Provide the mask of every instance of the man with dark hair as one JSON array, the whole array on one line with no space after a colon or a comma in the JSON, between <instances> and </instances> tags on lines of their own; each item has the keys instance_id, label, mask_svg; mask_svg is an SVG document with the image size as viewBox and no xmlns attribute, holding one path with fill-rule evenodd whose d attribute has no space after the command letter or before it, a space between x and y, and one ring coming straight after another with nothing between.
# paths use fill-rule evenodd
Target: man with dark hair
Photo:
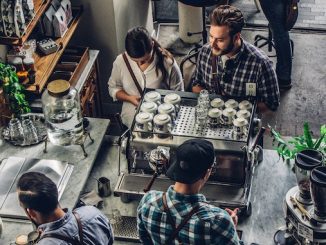
<instances>
[{"instance_id":1,"label":"man with dark hair","mask_svg":"<svg viewBox=\"0 0 326 245\"><path fill-rule=\"evenodd\" d=\"M239 244L239 239L236 232L235 226L237 222L236 210L233 211L228 209L225 211L215 206L208 204L204 195L198 193L209 178L215 159L214 149L212 143L206 140L198 139L192 139L185 142L177 148L175 158L167 172L167 176L175 182L174 186L170 186L165 193L158 191L151 191L145 194L140 203L137 210L137 216L138 230L141 241L145 244L175 244L176 241L179 244L217 244L230 245Z\"/></svg>"},{"instance_id":2,"label":"man with dark hair","mask_svg":"<svg viewBox=\"0 0 326 245\"><path fill-rule=\"evenodd\" d=\"M112 229L106 217L97 209L91 206L85 206L78 208L73 211L61 208L58 202L58 191L54 182L42 173L34 172L27 172L22 175L18 181L17 186L18 198L22 207L31 221L37 226L40 233L40 237L37 244L51 245L60 244L76 244L109 245L113 244L113 238Z\"/></svg>"},{"instance_id":3,"label":"man with dark hair","mask_svg":"<svg viewBox=\"0 0 326 245\"><path fill-rule=\"evenodd\" d=\"M225 96L237 98L254 97L258 99L258 107L261 112L269 110L275 111L279 105L280 98L276 75L272 65L272 61L259 49L242 39L241 32L244 25L244 18L240 10L235 7L227 5L221 5L213 10L210 16L211 27L209 33L209 43L204 45L198 56L197 66L192 78L192 88L193 92L198 93L203 89L207 89L210 93L214 93Z\"/></svg>"}]
</instances>

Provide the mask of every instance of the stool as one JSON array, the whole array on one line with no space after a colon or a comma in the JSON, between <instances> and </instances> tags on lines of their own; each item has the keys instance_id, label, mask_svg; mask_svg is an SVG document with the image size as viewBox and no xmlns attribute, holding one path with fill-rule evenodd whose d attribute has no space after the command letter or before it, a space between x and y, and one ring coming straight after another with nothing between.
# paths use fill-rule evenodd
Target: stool
<instances>
[{"instance_id":1,"label":"stool","mask_svg":"<svg viewBox=\"0 0 326 245\"><path fill-rule=\"evenodd\" d=\"M187 35L190 36L198 34L202 34L202 38L203 44L207 43L207 39L206 20L206 7L208 7L219 4L224 3L224 4L228 4L229 1L227 0L200 0L202 1L196 0L177 0L180 2L186 5L187 5L195 7L201 7L202 9L202 30L201 32L197 32L191 33L193 32L188 32Z\"/></svg>"},{"instance_id":2,"label":"stool","mask_svg":"<svg viewBox=\"0 0 326 245\"><path fill-rule=\"evenodd\" d=\"M274 44L272 32L270 27L268 24L268 36L266 37L259 34L255 36L254 41L254 45L259 48L261 48L267 45L268 45L268 52L272 52L273 47L275 50L275 44ZM291 50L292 58L294 54L294 44L292 39L290 39ZM274 57L277 55L269 55L269 57ZM260 44L258 43L261 41L265 41Z\"/></svg>"}]
</instances>

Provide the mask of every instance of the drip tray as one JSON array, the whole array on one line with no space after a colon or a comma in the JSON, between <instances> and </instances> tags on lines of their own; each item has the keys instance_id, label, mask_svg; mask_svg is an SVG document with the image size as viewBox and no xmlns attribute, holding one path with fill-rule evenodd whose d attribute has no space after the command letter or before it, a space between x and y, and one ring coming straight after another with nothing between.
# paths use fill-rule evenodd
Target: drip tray
<instances>
[{"instance_id":1,"label":"drip tray","mask_svg":"<svg viewBox=\"0 0 326 245\"><path fill-rule=\"evenodd\" d=\"M138 232L137 227L137 219L136 217L126 216L121 216L121 218L118 224L114 223L112 226L115 240L131 242L136 242L141 243L140 241ZM241 240L243 231L241 230L237 230L237 233L239 238Z\"/></svg>"},{"instance_id":2,"label":"drip tray","mask_svg":"<svg viewBox=\"0 0 326 245\"><path fill-rule=\"evenodd\" d=\"M245 191L245 187L227 184L211 182L207 182L203 188L201 193L205 195L208 201L214 204L222 206L239 207L243 207L247 205L246 200ZM114 192L115 195L131 199L140 199L145 194L143 190L147 185L151 179L152 175L132 174L122 173L119 178L116 186ZM155 180L151 190L166 191L170 185L174 185L174 181L171 180L163 176L160 176Z\"/></svg>"},{"instance_id":3,"label":"drip tray","mask_svg":"<svg viewBox=\"0 0 326 245\"><path fill-rule=\"evenodd\" d=\"M23 173L28 172L39 172L44 174L52 180L57 186L59 194L59 201L67 184L71 174L73 170L73 165L69 164L68 162L64 162L55 160L35 159L31 159L18 157L10 157L4 160L0 165L0 217L16 218L21 219L28 219L22 208L20 207L16 190L17 182L19 178Z\"/></svg>"},{"instance_id":4,"label":"drip tray","mask_svg":"<svg viewBox=\"0 0 326 245\"><path fill-rule=\"evenodd\" d=\"M118 223L112 222L112 219L109 219L112 224L113 231L115 240L118 240L132 242L140 242L137 227L137 219L136 217L128 216L121 216L121 218Z\"/></svg>"}]
</instances>

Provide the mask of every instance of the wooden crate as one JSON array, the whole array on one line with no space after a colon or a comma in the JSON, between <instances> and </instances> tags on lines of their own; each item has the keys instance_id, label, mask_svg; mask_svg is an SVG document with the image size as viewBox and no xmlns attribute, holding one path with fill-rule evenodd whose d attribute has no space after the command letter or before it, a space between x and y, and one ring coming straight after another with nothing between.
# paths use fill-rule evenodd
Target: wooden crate
<instances>
[{"instance_id":1,"label":"wooden crate","mask_svg":"<svg viewBox=\"0 0 326 245\"><path fill-rule=\"evenodd\" d=\"M49 82L53 80L62 79L69 81L71 85L71 86L75 86L86 66L89 60L89 51L88 47L70 46L68 46L63 53L60 59L54 69L53 72L48 81Z\"/></svg>"}]
</instances>

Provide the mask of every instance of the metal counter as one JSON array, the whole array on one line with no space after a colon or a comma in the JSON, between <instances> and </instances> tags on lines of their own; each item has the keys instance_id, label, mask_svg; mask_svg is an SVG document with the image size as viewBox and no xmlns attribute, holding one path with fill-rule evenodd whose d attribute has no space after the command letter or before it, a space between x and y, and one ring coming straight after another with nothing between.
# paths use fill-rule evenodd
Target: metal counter
<instances>
[{"instance_id":1,"label":"metal counter","mask_svg":"<svg viewBox=\"0 0 326 245\"><path fill-rule=\"evenodd\" d=\"M95 143L92 143L88 138L85 143L85 149L88 154L88 157L84 157L81 147L79 145L63 146L55 146L48 142L48 152L43 154L44 142L34 146L20 147L14 146L2 139L0 139L0 160L10 157L31 158L61 161L64 162L68 162L74 166L71 176L68 181L66 187L61 196L60 203L61 207L73 208L79 199L79 196L84 187L100 149L106 131L110 121L106 119L101 119L89 118L90 124L88 129ZM14 241L16 236L20 234L27 234L32 230L32 226L29 221L20 219L13 219L3 218L3 233L0 240L0 244L8 244L12 241ZM7 216L4 212L1 216ZM49 173L46 169L42 170ZM3 167L1 163L0 168Z\"/></svg>"}]
</instances>

